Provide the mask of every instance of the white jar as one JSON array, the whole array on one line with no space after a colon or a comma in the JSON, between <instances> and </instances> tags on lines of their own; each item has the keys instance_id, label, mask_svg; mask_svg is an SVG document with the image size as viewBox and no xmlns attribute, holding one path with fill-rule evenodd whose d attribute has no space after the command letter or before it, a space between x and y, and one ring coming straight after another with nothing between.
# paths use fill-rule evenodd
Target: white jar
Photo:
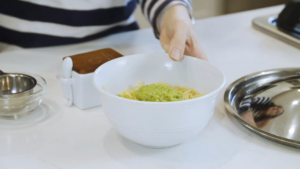
<instances>
[{"instance_id":1,"label":"white jar","mask_svg":"<svg viewBox=\"0 0 300 169\"><path fill-rule=\"evenodd\" d=\"M70 106L73 104L81 109L86 109L102 105L101 104L99 94L96 88L94 87L92 77L93 79L94 70L104 63L113 59L123 56L123 55L110 48L105 48L107 49L103 49L89 52L75 55L68 57L64 58L62 66L62 75L60 79L63 86L63 94L65 98L69 100L67 105Z\"/></svg>"},{"instance_id":2,"label":"white jar","mask_svg":"<svg viewBox=\"0 0 300 169\"><path fill-rule=\"evenodd\" d=\"M64 59L63 64L62 71L63 69L63 75L61 78L61 82L63 85L63 94L66 99L69 99L68 106L74 105L81 109L86 109L94 107L99 106L101 105L100 98L97 89L94 87L92 79L94 73L82 74L80 74L72 70L72 66L69 65L72 64L72 59L69 58L69 57Z\"/></svg>"}]
</instances>

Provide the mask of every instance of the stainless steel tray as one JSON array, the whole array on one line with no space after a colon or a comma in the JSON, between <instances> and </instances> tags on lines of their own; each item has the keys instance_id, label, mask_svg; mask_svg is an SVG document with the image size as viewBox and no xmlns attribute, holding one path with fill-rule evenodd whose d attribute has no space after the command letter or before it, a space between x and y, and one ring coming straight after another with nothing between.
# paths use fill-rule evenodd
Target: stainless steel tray
<instances>
[{"instance_id":1,"label":"stainless steel tray","mask_svg":"<svg viewBox=\"0 0 300 169\"><path fill-rule=\"evenodd\" d=\"M271 15L259 17L254 19L252 23L254 28L263 32L278 39L287 43L300 49L300 39L299 35L297 35L287 32L282 31L278 29L276 25L276 21L278 14L274 14L276 15Z\"/></svg>"},{"instance_id":2,"label":"stainless steel tray","mask_svg":"<svg viewBox=\"0 0 300 169\"><path fill-rule=\"evenodd\" d=\"M288 68L284 69L269 70L255 73L242 77L231 84L227 89L224 96L225 105L227 110L244 126L255 133L268 139L279 143L285 145L297 148L300 148L300 72L300 68Z\"/></svg>"}]
</instances>

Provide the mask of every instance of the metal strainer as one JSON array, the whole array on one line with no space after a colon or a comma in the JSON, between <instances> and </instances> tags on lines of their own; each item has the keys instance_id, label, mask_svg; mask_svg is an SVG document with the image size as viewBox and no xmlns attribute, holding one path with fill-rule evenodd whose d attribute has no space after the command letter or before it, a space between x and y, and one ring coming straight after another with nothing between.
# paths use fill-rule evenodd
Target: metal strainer
<instances>
[{"instance_id":1,"label":"metal strainer","mask_svg":"<svg viewBox=\"0 0 300 169\"><path fill-rule=\"evenodd\" d=\"M19 73L4 73L4 72L0 70L0 98L6 99L10 98L14 98L26 96L31 94L33 90L37 83L36 79L28 75Z\"/></svg>"}]
</instances>

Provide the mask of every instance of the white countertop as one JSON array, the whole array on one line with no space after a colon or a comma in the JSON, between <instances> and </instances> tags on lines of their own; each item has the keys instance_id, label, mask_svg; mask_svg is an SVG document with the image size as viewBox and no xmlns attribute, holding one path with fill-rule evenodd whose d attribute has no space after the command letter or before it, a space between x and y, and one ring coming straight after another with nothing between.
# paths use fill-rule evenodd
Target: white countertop
<instances>
[{"instance_id":1,"label":"white countertop","mask_svg":"<svg viewBox=\"0 0 300 169\"><path fill-rule=\"evenodd\" d=\"M0 68L4 71L23 71L39 74L47 80L48 86L44 101L39 109L40 113L35 116L19 122L9 122L0 120L0 169L113 169L211 169L220 168L224 169L285 168L300 168L300 150L291 148L274 143L258 136L244 128L230 115L225 110L223 100L224 88L213 117L203 131L197 137L190 141L175 147L167 149L150 149L142 147L123 138L116 133L106 118L101 107L94 108L83 111L75 107L68 107L64 105L68 102L62 96L61 84L56 77L63 56L109 47L113 48L123 54L132 54L150 52L163 52L158 41L154 37L151 29L145 29L116 35L90 42L76 45L30 50L6 50L0 54ZM227 79L226 87L235 80L247 74L268 69L292 67L299 67L300 59L300 50L279 41L252 28L251 22L254 17L281 12L282 6L263 9L200 20L196 24L196 33L211 62L223 71Z\"/></svg>"}]
</instances>

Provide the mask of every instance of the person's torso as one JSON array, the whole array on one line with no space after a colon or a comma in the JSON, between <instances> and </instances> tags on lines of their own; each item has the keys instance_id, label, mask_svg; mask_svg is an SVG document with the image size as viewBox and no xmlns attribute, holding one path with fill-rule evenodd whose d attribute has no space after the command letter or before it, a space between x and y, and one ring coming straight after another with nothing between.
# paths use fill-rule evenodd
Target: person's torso
<instances>
[{"instance_id":1,"label":"person's torso","mask_svg":"<svg viewBox=\"0 0 300 169\"><path fill-rule=\"evenodd\" d=\"M0 42L7 44L11 44L27 48L34 47L39 47L59 45L77 43L91 40L112 34L125 31L138 29L138 27L133 16L133 12L137 4L137 0L0 0Z\"/></svg>"}]
</instances>

